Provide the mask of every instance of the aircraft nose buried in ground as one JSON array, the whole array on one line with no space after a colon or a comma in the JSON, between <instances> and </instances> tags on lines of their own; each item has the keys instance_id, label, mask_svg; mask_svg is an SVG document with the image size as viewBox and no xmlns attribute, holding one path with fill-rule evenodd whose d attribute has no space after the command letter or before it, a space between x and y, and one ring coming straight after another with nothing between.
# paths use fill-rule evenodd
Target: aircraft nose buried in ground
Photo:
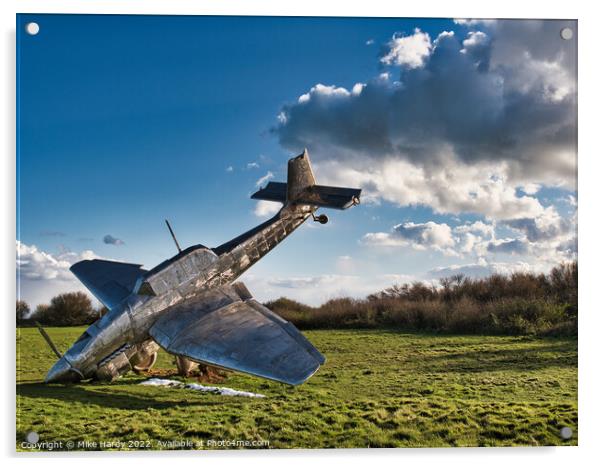
<instances>
[{"instance_id":1,"label":"aircraft nose buried in ground","mask_svg":"<svg viewBox=\"0 0 602 466\"><path fill-rule=\"evenodd\" d=\"M253 298L244 284L235 280L309 218L323 224L329 220L325 215L314 215L319 207L345 209L359 203L361 190L317 185L306 149L302 154L289 160L287 183L272 182L252 195L253 199L281 202L283 206L274 217L241 235L215 248L208 248L200 244L181 250L177 242L178 254L148 271L139 265L101 260L86 260L72 265L71 270L110 311L89 327L84 333L47 373L46 382L74 382L87 379L113 380L128 371L149 369L155 362L159 347L185 361L238 371L293 385L303 383L325 362L325 358L293 325L272 312Z\"/></svg>"},{"instance_id":2,"label":"aircraft nose buried in ground","mask_svg":"<svg viewBox=\"0 0 602 466\"><path fill-rule=\"evenodd\" d=\"M80 380L82 378L80 376L65 359L64 356L58 360L50 370L47 375L45 381L46 383L57 382L75 382Z\"/></svg>"}]
</instances>

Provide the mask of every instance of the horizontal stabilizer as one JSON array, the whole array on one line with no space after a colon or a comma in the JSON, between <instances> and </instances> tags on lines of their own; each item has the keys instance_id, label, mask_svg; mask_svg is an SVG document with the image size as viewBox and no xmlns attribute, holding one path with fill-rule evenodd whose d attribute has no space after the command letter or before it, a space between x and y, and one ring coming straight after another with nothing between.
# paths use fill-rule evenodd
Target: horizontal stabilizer
<instances>
[{"instance_id":1,"label":"horizontal stabilizer","mask_svg":"<svg viewBox=\"0 0 602 466\"><path fill-rule=\"evenodd\" d=\"M287 183L279 182L269 182L266 186L255 193L251 197L252 199L272 201L284 203L286 202L287 192Z\"/></svg>"},{"instance_id":2,"label":"horizontal stabilizer","mask_svg":"<svg viewBox=\"0 0 602 466\"><path fill-rule=\"evenodd\" d=\"M300 196L297 202L305 204L309 204L318 206L339 209L346 209L354 205L359 204L361 189L326 186L314 185L307 188Z\"/></svg>"},{"instance_id":3,"label":"horizontal stabilizer","mask_svg":"<svg viewBox=\"0 0 602 466\"><path fill-rule=\"evenodd\" d=\"M82 282L99 301L109 309L111 309L125 299L133 290L138 278L144 274L147 270L142 269L141 265L103 260L95 259L93 260L84 260L73 265L70 269L75 276Z\"/></svg>"},{"instance_id":4,"label":"horizontal stabilizer","mask_svg":"<svg viewBox=\"0 0 602 466\"><path fill-rule=\"evenodd\" d=\"M297 197L294 202L302 204L308 204L323 207L339 209L345 209L359 203L361 193L361 189L348 188L316 185L312 185L304 189ZM280 202L286 204L287 198L287 183L277 182L270 182L263 188L255 193L250 197L254 199Z\"/></svg>"}]
</instances>

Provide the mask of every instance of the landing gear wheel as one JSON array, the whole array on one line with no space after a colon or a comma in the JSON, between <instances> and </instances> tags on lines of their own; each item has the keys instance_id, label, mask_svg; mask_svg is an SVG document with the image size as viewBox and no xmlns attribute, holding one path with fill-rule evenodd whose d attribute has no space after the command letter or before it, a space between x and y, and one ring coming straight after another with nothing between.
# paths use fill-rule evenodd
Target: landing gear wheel
<instances>
[{"instance_id":1,"label":"landing gear wheel","mask_svg":"<svg viewBox=\"0 0 602 466\"><path fill-rule=\"evenodd\" d=\"M156 352L148 356L146 359L135 365L131 368L135 371L133 372L139 373L151 369L153 365L154 365L156 361L158 356Z\"/></svg>"},{"instance_id":2,"label":"landing gear wheel","mask_svg":"<svg viewBox=\"0 0 602 466\"><path fill-rule=\"evenodd\" d=\"M329 219L328 218L325 214L322 214L318 216L316 216L312 214L313 218L313 220L320 223L320 224L324 224L328 223Z\"/></svg>"}]
</instances>

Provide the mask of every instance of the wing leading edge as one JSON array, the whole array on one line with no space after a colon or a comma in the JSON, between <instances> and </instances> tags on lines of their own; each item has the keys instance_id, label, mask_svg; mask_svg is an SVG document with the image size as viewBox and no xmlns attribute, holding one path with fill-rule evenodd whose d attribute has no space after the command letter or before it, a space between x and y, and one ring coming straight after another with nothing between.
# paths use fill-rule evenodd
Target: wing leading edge
<instances>
[{"instance_id":1,"label":"wing leading edge","mask_svg":"<svg viewBox=\"0 0 602 466\"><path fill-rule=\"evenodd\" d=\"M157 343L170 353L186 357L198 362L247 373L296 386L312 376L326 359L290 322L281 318L252 298L241 282L219 288L172 307L150 328L150 333Z\"/></svg>"}]
</instances>

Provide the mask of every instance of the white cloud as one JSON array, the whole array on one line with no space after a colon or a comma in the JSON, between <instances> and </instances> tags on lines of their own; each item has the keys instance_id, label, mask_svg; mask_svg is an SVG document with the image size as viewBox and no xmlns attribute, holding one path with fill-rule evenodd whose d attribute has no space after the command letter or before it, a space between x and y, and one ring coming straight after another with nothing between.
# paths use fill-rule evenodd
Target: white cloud
<instances>
[{"instance_id":1,"label":"white cloud","mask_svg":"<svg viewBox=\"0 0 602 466\"><path fill-rule=\"evenodd\" d=\"M430 207L438 213L447 214L475 213L494 219L531 218L541 214L545 210L537 198L530 196L521 196L517 194L518 185L508 182L502 168L490 163L464 164L449 153L448 159L443 159L439 165L421 167L408 161L391 158L376 160L365 158L354 158L352 164L345 164L337 159L314 164L322 184L361 187L363 200L373 202L382 199L400 206L425 205Z\"/></svg>"},{"instance_id":2,"label":"white cloud","mask_svg":"<svg viewBox=\"0 0 602 466\"><path fill-rule=\"evenodd\" d=\"M243 280L251 292L259 301L263 302L284 296L310 305L319 305L330 299L342 297L363 298L370 294L384 289L394 284L414 282L414 276L391 274L373 275L368 277L351 274L328 274L312 276L264 277L246 273Z\"/></svg>"},{"instance_id":3,"label":"white cloud","mask_svg":"<svg viewBox=\"0 0 602 466\"><path fill-rule=\"evenodd\" d=\"M489 224L479 221L463 224L452 228L444 222L440 224L431 221L419 224L408 222L394 226L391 232L366 233L360 242L367 246L402 247L411 247L417 250L432 250L440 252L448 256L476 255L481 256L486 253L488 245L495 239L495 228L493 224Z\"/></svg>"},{"instance_id":4,"label":"white cloud","mask_svg":"<svg viewBox=\"0 0 602 466\"><path fill-rule=\"evenodd\" d=\"M355 83L352 89L352 93L353 95L357 95L361 94L362 91L366 85L362 83Z\"/></svg>"},{"instance_id":5,"label":"white cloud","mask_svg":"<svg viewBox=\"0 0 602 466\"><path fill-rule=\"evenodd\" d=\"M431 44L418 30L410 37L395 36L381 61L405 63L397 79L376 77L350 90L335 86L316 85L297 102L282 107L280 122L273 130L285 148L308 147L319 175L337 179L344 185L361 183L369 201L387 200L402 205L427 205L441 213L474 213L497 219L537 217L544 209L534 196L536 187L549 186L575 190L576 152L576 83L574 42L557 40L559 23L541 21L501 21L480 23L486 30L469 30L463 38L445 31ZM422 43L419 54L409 43ZM478 23L472 21L459 21L472 26ZM526 196L518 195L519 188Z\"/></svg>"},{"instance_id":6,"label":"white cloud","mask_svg":"<svg viewBox=\"0 0 602 466\"><path fill-rule=\"evenodd\" d=\"M428 277L435 279L443 278L460 274L473 278L481 278L489 276L493 274L502 274L507 275L516 272L539 272L542 271L525 262L515 262L511 263L503 262L488 262L483 259L474 263L462 264L434 268L428 272Z\"/></svg>"},{"instance_id":7,"label":"white cloud","mask_svg":"<svg viewBox=\"0 0 602 466\"><path fill-rule=\"evenodd\" d=\"M269 180L274 178L274 174L270 171L268 171L265 175L259 178L255 183L257 187L261 187L262 186Z\"/></svg>"},{"instance_id":8,"label":"white cloud","mask_svg":"<svg viewBox=\"0 0 602 466\"><path fill-rule=\"evenodd\" d=\"M485 223L481 221L477 221L472 223L467 223L454 227L453 232L457 245L456 249L459 255L463 256L468 255L474 255L478 257L482 257L486 254L488 244L495 239L495 225L492 223Z\"/></svg>"},{"instance_id":9,"label":"white cloud","mask_svg":"<svg viewBox=\"0 0 602 466\"><path fill-rule=\"evenodd\" d=\"M282 204L276 202L261 200L257 202L254 210L254 214L258 217L268 217L274 215L282 208Z\"/></svg>"},{"instance_id":10,"label":"white cloud","mask_svg":"<svg viewBox=\"0 0 602 466\"><path fill-rule=\"evenodd\" d=\"M308 102L313 99L315 101L326 101L330 99L343 98L350 96L352 94L346 89L342 87L338 87L330 85L324 85L319 83L312 87L309 92L302 95L298 98L298 104L304 104Z\"/></svg>"},{"instance_id":11,"label":"white cloud","mask_svg":"<svg viewBox=\"0 0 602 466\"><path fill-rule=\"evenodd\" d=\"M367 233L361 241L365 244L373 246L410 246L417 250L434 249L448 255L455 255L453 248L455 244L455 240L452 235L452 229L446 224L440 224L431 221L424 223L417 223L409 222L394 226L390 233Z\"/></svg>"},{"instance_id":12,"label":"white cloud","mask_svg":"<svg viewBox=\"0 0 602 466\"><path fill-rule=\"evenodd\" d=\"M488 253L502 253L520 255L540 264L546 264L550 267L562 262L577 259L577 252L576 211L569 217L562 217L552 205L540 215L534 218L522 218L500 222L500 224L508 227L517 233L517 237L498 240L488 245Z\"/></svg>"},{"instance_id":13,"label":"white cloud","mask_svg":"<svg viewBox=\"0 0 602 466\"><path fill-rule=\"evenodd\" d=\"M523 218L505 221L504 224L525 234L527 239L531 242L536 242L544 240L563 239L568 235L571 236L575 234L575 225L572 219L568 218L564 218L560 216L554 207L550 206L544 210L542 214L534 218Z\"/></svg>"},{"instance_id":14,"label":"white cloud","mask_svg":"<svg viewBox=\"0 0 602 466\"><path fill-rule=\"evenodd\" d=\"M541 188L541 185L540 185L536 183L528 183L521 187L521 188L524 193L529 195L533 195L537 193Z\"/></svg>"},{"instance_id":15,"label":"white cloud","mask_svg":"<svg viewBox=\"0 0 602 466\"><path fill-rule=\"evenodd\" d=\"M488 40L488 35L481 31L470 31L466 39L462 43L466 52L466 49L468 49L487 44Z\"/></svg>"},{"instance_id":16,"label":"white cloud","mask_svg":"<svg viewBox=\"0 0 602 466\"><path fill-rule=\"evenodd\" d=\"M431 39L429 35L416 28L413 34L409 36L394 35L388 44L389 50L380 60L384 65L397 65L413 69L422 67L425 61L430 54L432 47Z\"/></svg>"},{"instance_id":17,"label":"white cloud","mask_svg":"<svg viewBox=\"0 0 602 466\"><path fill-rule=\"evenodd\" d=\"M233 166L229 165L231 166L229 166L226 168L226 172L233 172L234 170Z\"/></svg>"},{"instance_id":18,"label":"white cloud","mask_svg":"<svg viewBox=\"0 0 602 466\"><path fill-rule=\"evenodd\" d=\"M24 299L32 308L41 303L47 303L53 297L59 293L77 291L86 291L85 287L81 284L69 270L70 266L79 261L98 257L92 250L85 250L80 253L76 253L69 251L64 251L57 254L53 254L40 250L36 245L28 245L17 240L16 245L16 269L20 295L17 299Z\"/></svg>"},{"instance_id":19,"label":"white cloud","mask_svg":"<svg viewBox=\"0 0 602 466\"><path fill-rule=\"evenodd\" d=\"M22 277L32 280L51 280L55 279L64 280L71 278L68 270L72 263L68 261L63 257L56 257L38 249L35 245L29 246L17 240L16 244L17 254L17 267Z\"/></svg>"},{"instance_id":20,"label":"white cloud","mask_svg":"<svg viewBox=\"0 0 602 466\"><path fill-rule=\"evenodd\" d=\"M478 221L461 224L452 228L445 223L439 224L432 222L417 224L410 222L394 226L390 232L366 233L360 242L366 246L397 247L411 247L418 250L431 250L440 252L448 256L465 257L484 260L500 255L505 256L520 256L523 262L544 265L551 267L561 262L576 259L577 248L576 235L576 212L571 219L560 216L554 207L550 206L535 218L521 218L489 223ZM516 234L502 238L496 238L496 230L498 226L507 227Z\"/></svg>"},{"instance_id":21,"label":"white cloud","mask_svg":"<svg viewBox=\"0 0 602 466\"><path fill-rule=\"evenodd\" d=\"M455 227L454 231L458 233L475 233L481 236L490 238L494 236L494 232L495 228L493 224L488 224L481 221L476 221L472 223L468 223Z\"/></svg>"},{"instance_id":22,"label":"white cloud","mask_svg":"<svg viewBox=\"0 0 602 466\"><path fill-rule=\"evenodd\" d=\"M488 244L487 249L489 252L496 253L508 254L513 255L525 255L528 251L528 244L524 240L516 238L508 238L506 239L494 240Z\"/></svg>"},{"instance_id":23,"label":"white cloud","mask_svg":"<svg viewBox=\"0 0 602 466\"><path fill-rule=\"evenodd\" d=\"M246 166L247 169L255 169L259 168L259 164L256 162L248 162Z\"/></svg>"}]
</instances>

